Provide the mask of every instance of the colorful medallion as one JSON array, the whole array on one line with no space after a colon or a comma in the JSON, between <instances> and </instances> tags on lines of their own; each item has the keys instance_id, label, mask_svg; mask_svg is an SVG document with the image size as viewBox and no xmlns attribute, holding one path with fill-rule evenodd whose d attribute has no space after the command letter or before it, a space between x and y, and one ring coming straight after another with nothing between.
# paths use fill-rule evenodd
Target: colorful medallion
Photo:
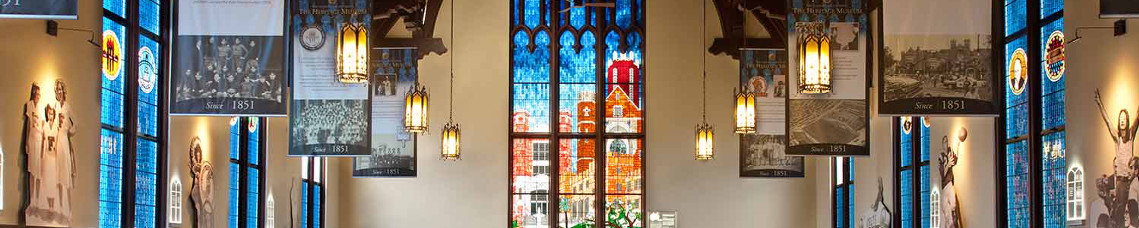
<instances>
[{"instance_id":1,"label":"colorful medallion","mask_svg":"<svg viewBox=\"0 0 1139 228\"><path fill-rule=\"evenodd\" d=\"M145 46L140 48L139 52L138 81L139 89L144 93L150 94L154 88L157 77L157 69L155 57L150 48Z\"/></svg>"},{"instance_id":2,"label":"colorful medallion","mask_svg":"<svg viewBox=\"0 0 1139 228\"><path fill-rule=\"evenodd\" d=\"M1044 70L1049 80L1053 82L1059 81L1063 76L1065 72L1065 62L1066 58L1065 51L1065 40L1063 32L1059 31L1054 31L1048 38L1045 48L1046 53L1045 60L1045 66Z\"/></svg>"},{"instance_id":3,"label":"colorful medallion","mask_svg":"<svg viewBox=\"0 0 1139 228\"><path fill-rule=\"evenodd\" d=\"M1009 88L1014 95L1019 95L1023 93L1027 85L1028 64L1026 54L1023 48L1019 48L1014 51L1008 64L1008 70L1007 74L1008 80L1007 84Z\"/></svg>"},{"instance_id":4,"label":"colorful medallion","mask_svg":"<svg viewBox=\"0 0 1139 228\"><path fill-rule=\"evenodd\" d=\"M122 58L122 46L116 33L110 30L105 30L103 33L103 40L101 52L102 66L104 77L112 81L116 80L121 72Z\"/></svg>"}]
</instances>

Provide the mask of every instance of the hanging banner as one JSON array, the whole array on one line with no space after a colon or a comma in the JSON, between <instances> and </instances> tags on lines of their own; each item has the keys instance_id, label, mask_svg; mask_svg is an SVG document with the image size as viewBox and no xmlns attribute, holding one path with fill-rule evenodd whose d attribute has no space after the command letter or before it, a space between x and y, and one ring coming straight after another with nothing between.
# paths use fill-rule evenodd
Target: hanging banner
<instances>
[{"instance_id":1,"label":"hanging banner","mask_svg":"<svg viewBox=\"0 0 1139 228\"><path fill-rule=\"evenodd\" d=\"M170 111L171 115L222 115L285 116L284 93L285 75L284 0L207 0L203 1L178 1L178 23L174 49L174 70L171 75L172 97Z\"/></svg>"},{"instance_id":2,"label":"hanging banner","mask_svg":"<svg viewBox=\"0 0 1139 228\"><path fill-rule=\"evenodd\" d=\"M753 134L745 134L740 136L740 177L804 177L804 158L800 156L789 156L785 155L786 145L786 111L787 81L787 54L785 49L746 49L741 51L740 87L747 91L754 91L756 99L756 115L757 131Z\"/></svg>"},{"instance_id":3,"label":"hanging banner","mask_svg":"<svg viewBox=\"0 0 1139 228\"><path fill-rule=\"evenodd\" d=\"M78 7L77 0L0 0L0 18L27 19L60 20L76 20Z\"/></svg>"},{"instance_id":4,"label":"hanging banner","mask_svg":"<svg viewBox=\"0 0 1139 228\"><path fill-rule=\"evenodd\" d=\"M292 76L291 99L289 116L290 124L290 156L371 156L371 107L368 83L348 84L340 82L336 74L337 44L340 28L350 23L363 24L365 28L370 27L371 17L368 12L369 6L368 0L314 1L292 1L292 17L291 22L292 40Z\"/></svg>"},{"instance_id":5,"label":"hanging banner","mask_svg":"<svg viewBox=\"0 0 1139 228\"><path fill-rule=\"evenodd\" d=\"M869 75L867 17L864 12L865 2L856 0L815 1L811 0L790 0L791 10L788 18L789 34L788 39L790 68L787 87L788 92L786 113L788 138L787 155L821 155L840 156L869 155L869 88L867 75ZM802 70L822 70L829 72L829 76L812 78L820 82L829 81L827 93L804 94L799 85L802 81L811 82L801 75ZM829 44L829 48L812 47L800 50L799 44L809 42L812 38L816 41L825 40L830 42L816 42L816 44ZM809 56L823 59L801 68L800 58ZM822 54L800 56L799 51L817 51Z\"/></svg>"},{"instance_id":6,"label":"hanging banner","mask_svg":"<svg viewBox=\"0 0 1139 228\"><path fill-rule=\"evenodd\" d=\"M415 83L418 76L417 63L417 49L411 48L382 48L372 52L373 57L371 68L374 73L370 84L372 113L371 118L371 155L367 156L354 158L353 177L413 177L417 175L416 162L416 137L404 129L403 121L405 109L405 97Z\"/></svg>"},{"instance_id":7,"label":"hanging banner","mask_svg":"<svg viewBox=\"0 0 1139 228\"><path fill-rule=\"evenodd\" d=\"M998 115L996 97L998 85L993 73L992 23L993 13L991 0L932 1L924 0L892 0L883 3L883 20L879 20L881 32L883 51L879 53L880 81L878 114L885 116L932 115Z\"/></svg>"}]
</instances>

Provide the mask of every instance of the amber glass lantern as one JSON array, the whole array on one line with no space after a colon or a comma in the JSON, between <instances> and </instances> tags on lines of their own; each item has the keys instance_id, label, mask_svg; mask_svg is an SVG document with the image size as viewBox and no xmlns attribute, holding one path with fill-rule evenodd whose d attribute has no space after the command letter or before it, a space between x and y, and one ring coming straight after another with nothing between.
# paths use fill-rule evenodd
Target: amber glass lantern
<instances>
[{"instance_id":1,"label":"amber glass lantern","mask_svg":"<svg viewBox=\"0 0 1139 228\"><path fill-rule=\"evenodd\" d=\"M368 37L366 29L363 25L348 23L341 28L337 44L336 72L340 82L345 83L368 83Z\"/></svg>"},{"instance_id":2,"label":"amber glass lantern","mask_svg":"<svg viewBox=\"0 0 1139 228\"><path fill-rule=\"evenodd\" d=\"M442 159L447 160L459 160L461 155L460 146L461 144L460 139L460 135L461 131L459 125L452 122L445 125L442 132Z\"/></svg>"},{"instance_id":3,"label":"amber glass lantern","mask_svg":"<svg viewBox=\"0 0 1139 228\"><path fill-rule=\"evenodd\" d=\"M696 144L696 159L701 161L712 160L714 157L714 130L712 126L705 122L704 123L698 124L696 132L697 139Z\"/></svg>"},{"instance_id":4,"label":"amber glass lantern","mask_svg":"<svg viewBox=\"0 0 1139 228\"><path fill-rule=\"evenodd\" d=\"M831 41L829 37L819 34L808 34L800 41L798 50L799 64L799 75L798 88L800 93L807 94L823 94L830 93L831 89L831 60L830 45Z\"/></svg>"},{"instance_id":5,"label":"amber glass lantern","mask_svg":"<svg viewBox=\"0 0 1139 228\"><path fill-rule=\"evenodd\" d=\"M740 134L746 134L755 133L757 126L756 119L755 94L751 92L741 90L735 94L735 133Z\"/></svg>"},{"instance_id":6,"label":"amber glass lantern","mask_svg":"<svg viewBox=\"0 0 1139 228\"><path fill-rule=\"evenodd\" d=\"M406 96L406 102L404 122L406 130L412 133L422 133L426 132L428 124L428 94L426 88L417 83L415 84Z\"/></svg>"}]
</instances>

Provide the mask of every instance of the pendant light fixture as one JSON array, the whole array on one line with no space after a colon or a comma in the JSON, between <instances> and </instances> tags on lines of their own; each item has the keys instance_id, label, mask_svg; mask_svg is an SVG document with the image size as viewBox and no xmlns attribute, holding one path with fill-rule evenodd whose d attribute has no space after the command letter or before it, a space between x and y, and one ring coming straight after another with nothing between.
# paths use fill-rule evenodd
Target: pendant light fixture
<instances>
[{"instance_id":1,"label":"pendant light fixture","mask_svg":"<svg viewBox=\"0 0 1139 228\"><path fill-rule=\"evenodd\" d=\"M454 61L453 61L456 49L454 45L455 36L454 35L455 18L454 9L455 1L453 0L450 3L451 12L450 45L451 50L450 59L450 69L449 116L449 120L442 130L442 143L441 158L445 160L450 160L452 161L461 159L460 148L460 126L453 121L454 110L453 106L454 96Z\"/></svg>"},{"instance_id":2,"label":"pendant light fixture","mask_svg":"<svg viewBox=\"0 0 1139 228\"><path fill-rule=\"evenodd\" d=\"M740 134L749 134L753 133L757 130L756 111L755 105L756 103L755 91L749 89L745 86L737 90L735 94L735 133ZM740 49L747 48L747 42L746 17L742 17L744 18L742 25L743 29L743 33L741 37L742 43ZM746 74L750 72L740 72Z\"/></svg>"},{"instance_id":3,"label":"pendant light fixture","mask_svg":"<svg viewBox=\"0 0 1139 228\"><path fill-rule=\"evenodd\" d=\"M421 84L420 84L417 77L416 82L406 96L404 124L407 131L416 134L427 132L428 122L428 103L429 99L427 89Z\"/></svg>"},{"instance_id":4,"label":"pendant light fixture","mask_svg":"<svg viewBox=\"0 0 1139 228\"><path fill-rule=\"evenodd\" d=\"M807 94L826 94L831 92L831 52L830 48L831 42L830 38L820 29L813 29L806 34L802 34L798 44L799 70L799 75L798 88L800 93Z\"/></svg>"},{"instance_id":5,"label":"pendant light fixture","mask_svg":"<svg viewBox=\"0 0 1139 228\"><path fill-rule=\"evenodd\" d=\"M346 22L340 30L340 34L337 40L337 48L336 71L339 81L343 83L368 83L368 54L369 50L368 43L368 33L366 27L361 24Z\"/></svg>"},{"instance_id":6,"label":"pendant light fixture","mask_svg":"<svg viewBox=\"0 0 1139 228\"><path fill-rule=\"evenodd\" d=\"M699 52L702 57L702 122L696 126L696 160L703 161L712 160L714 157L714 128L707 122L706 115L706 80L707 76L706 71L706 55L704 51L706 31L706 0L700 0L703 6L701 26L702 26L702 33L700 34L702 42L699 48Z\"/></svg>"}]
</instances>

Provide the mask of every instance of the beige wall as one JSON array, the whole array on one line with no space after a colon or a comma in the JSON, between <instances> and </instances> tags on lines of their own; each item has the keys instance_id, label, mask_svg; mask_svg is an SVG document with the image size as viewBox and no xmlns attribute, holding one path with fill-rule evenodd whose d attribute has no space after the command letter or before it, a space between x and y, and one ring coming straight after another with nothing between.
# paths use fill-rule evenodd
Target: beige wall
<instances>
[{"instance_id":1,"label":"beige wall","mask_svg":"<svg viewBox=\"0 0 1139 228\"><path fill-rule=\"evenodd\" d=\"M20 212L23 193L24 178L22 138L24 123L24 104L28 101L31 84L38 83L41 87L42 99L54 99L50 91L56 78L67 84L68 101L71 105L77 132L73 139L77 176L75 189L72 194L74 198L73 225L89 227L97 226L97 202L99 145L99 101L100 71L99 48L88 43L92 34L81 32L59 31L59 35L54 37L45 33L45 22L41 20L0 19L0 62L0 90L5 92L0 98L0 148L3 152L3 209L0 213L0 224L18 224L23 216ZM60 20L59 27L101 31L101 7L98 1L79 1L79 20Z\"/></svg>"},{"instance_id":2,"label":"beige wall","mask_svg":"<svg viewBox=\"0 0 1139 228\"><path fill-rule=\"evenodd\" d=\"M1081 31L1082 39L1067 46L1067 59L1066 90L1068 119L1067 132L1067 149L1069 166L1082 166L1085 170L1085 198L1088 208L1086 212L1088 219L1087 225L1078 227L1094 227L1094 216L1105 211L1097 194L1095 179L1113 173L1114 144L1094 102L1094 92L1097 88L1101 90L1108 116L1114 125L1119 109L1127 109L1133 117L1139 114L1139 96L1139 55L1139 37L1135 33L1139 30L1138 21L1133 19L1128 21L1128 34L1113 38L1111 30L1089 30ZM1074 38L1076 28L1091 26L1111 26L1114 20L1098 19L1098 2L1067 1L1065 8L1066 21L1065 26L1067 38Z\"/></svg>"}]
</instances>

